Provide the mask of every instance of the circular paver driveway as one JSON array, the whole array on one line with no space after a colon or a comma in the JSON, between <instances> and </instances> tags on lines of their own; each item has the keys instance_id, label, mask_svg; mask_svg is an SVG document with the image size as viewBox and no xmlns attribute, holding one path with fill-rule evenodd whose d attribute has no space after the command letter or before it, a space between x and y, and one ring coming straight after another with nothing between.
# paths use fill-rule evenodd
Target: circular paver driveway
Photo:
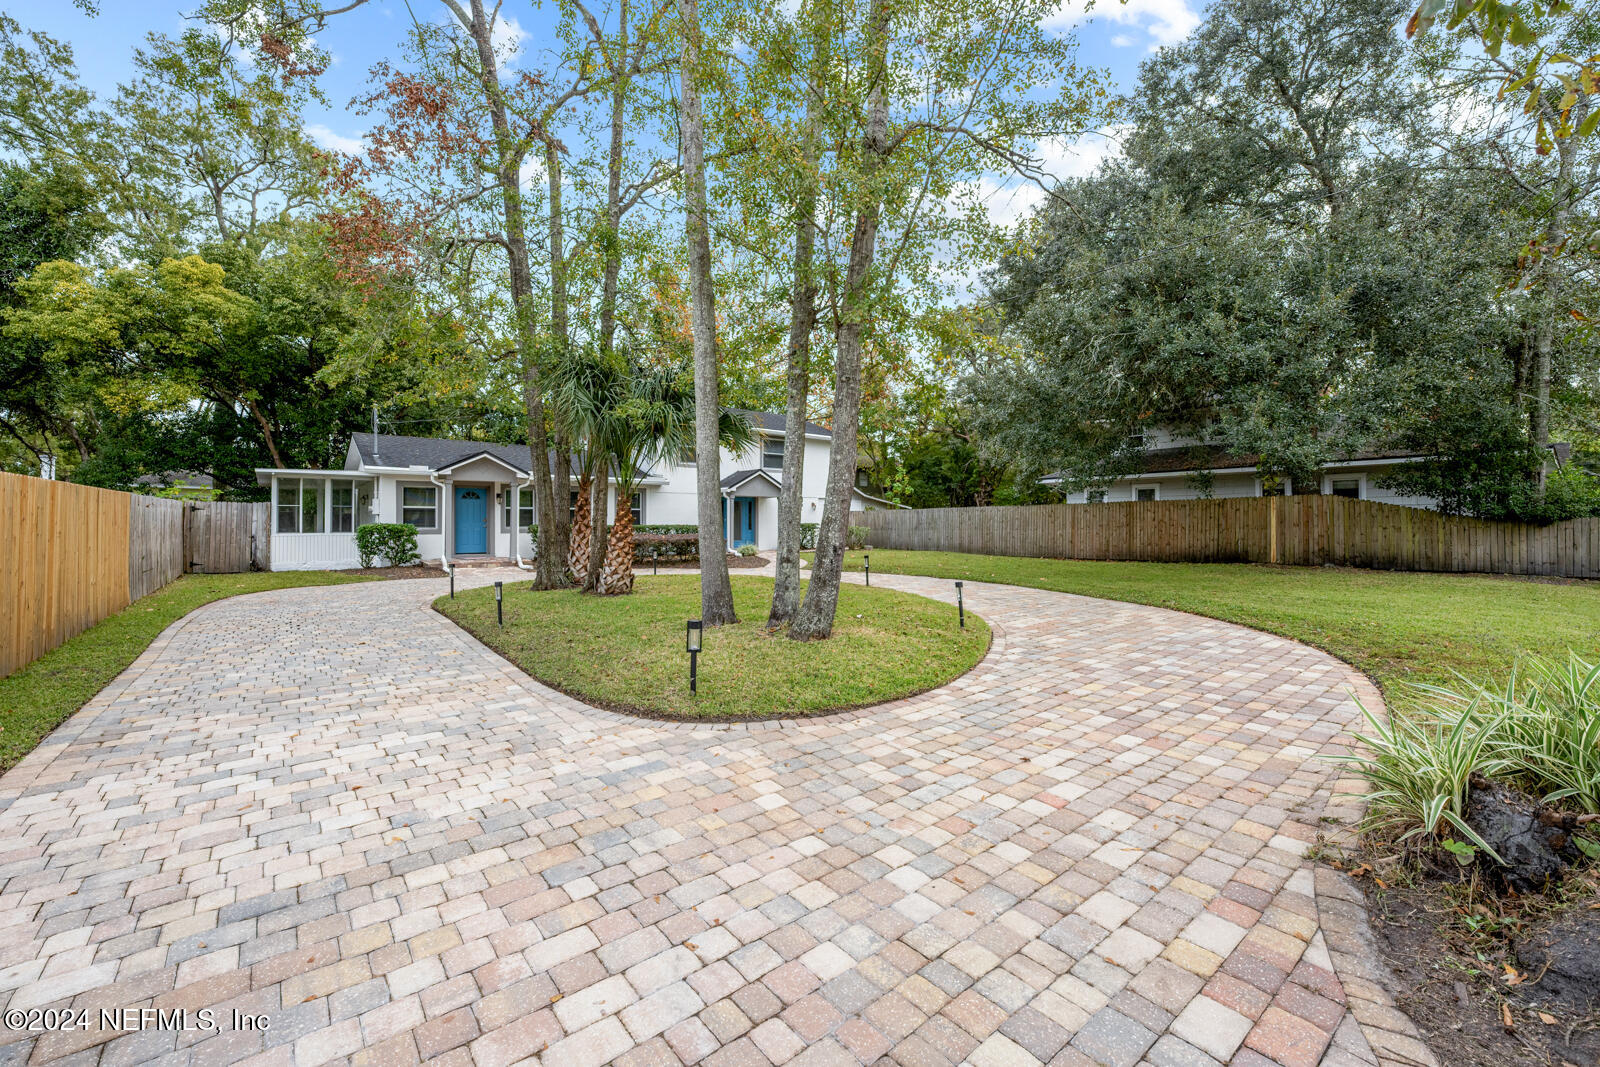
<instances>
[{"instance_id":1,"label":"circular paver driveway","mask_svg":"<svg viewBox=\"0 0 1600 1067\"><path fill-rule=\"evenodd\" d=\"M995 646L976 670L934 693L826 719L716 727L642 721L594 710L537 684L428 609L442 582L404 581L264 593L208 605L174 626L121 678L0 783L0 995L8 1011L55 1007L187 1009L188 1015L87 1021L81 1030L1 1034L0 1061L323 1063L332 1060L394 1064L432 1056L463 1064L718 1063L1041 1063L1375 1062L1319 928L1315 877L1305 857L1336 775L1324 760L1357 715L1347 691L1376 695L1348 665L1285 639L1177 613L1053 593L968 583L968 604L995 624ZM948 599L950 583L884 575L881 583Z\"/></svg>"}]
</instances>

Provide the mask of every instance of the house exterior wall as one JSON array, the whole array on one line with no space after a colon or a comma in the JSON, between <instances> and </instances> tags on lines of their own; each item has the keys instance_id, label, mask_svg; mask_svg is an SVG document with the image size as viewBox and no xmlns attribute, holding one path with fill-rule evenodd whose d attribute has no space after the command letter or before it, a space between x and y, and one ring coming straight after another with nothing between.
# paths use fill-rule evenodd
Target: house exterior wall
<instances>
[{"instance_id":1,"label":"house exterior wall","mask_svg":"<svg viewBox=\"0 0 1600 1067\"><path fill-rule=\"evenodd\" d=\"M532 558L535 540L525 527L512 532L521 517L514 511L508 524L505 501L516 496L522 481L502 464L486 459L473 460L432 481L427 468L384 469L381 454L374 468L366 471L353 440L347 449L343 471L313 472L312 477L335 479L354 476L361 479L354 524L403 522L402 492L408 487L427 488L434 492L436 512L433 526L418 526L418 552L427 562L456 557L453 487L477 484L489 492L487 555L505 558ZM359 566L354 533L281 534L276 532L277 494L281 479L297 476L289 472L273 472L270 479L274 520L272 564L276 570L349 568ZM644 525L694 525L697 521L697 466L681 462L664 469L662 481L642 487ZM806 524L820 521L828 474L830 441L820 438L806 440L800 520ZM764 482L765 490L736 494L755 498L755 544L764 551L776 548L778 502ZM781 440L783 435L763 432L743 454L721 451L721 469L724 476L737 470L762 468L762 438ZM614 521L618 501L614 486L608 493L607 521ZM557 499L566 501L576 482L557 488ZM866 502L852 496L851 511L862 511Z\"/></svg>"},{"instance_id":2,"label":"house exterior wall","mask_svg":"<svg viewBox=\"0 0 1600 1067\"><path fill-rule=\"evenodd\" d=\"M1333 480L1354 478L1360 482L1360 498L1418 508L1434 508L1437 501L1432 497L1404 494L1379 486L1383 476L1397 467L1400 463L1380 461L1329 465L1322 470L1318 492L1331 494ZM1196 485L1188 476L1179 474L1153 475L1122 477L1105 488L1106 502L1125 502L1137 499L1137 489L1155 487L1157 500L1187 500L1202 497ZM1244 472L1217 472L1213 477L1210 496L1217 499L1261 496L1261 481L1253 470ZM1088 490L1079 490L1065 496L1068 503L1088 503Z\"/></svg>"}]
</instances>

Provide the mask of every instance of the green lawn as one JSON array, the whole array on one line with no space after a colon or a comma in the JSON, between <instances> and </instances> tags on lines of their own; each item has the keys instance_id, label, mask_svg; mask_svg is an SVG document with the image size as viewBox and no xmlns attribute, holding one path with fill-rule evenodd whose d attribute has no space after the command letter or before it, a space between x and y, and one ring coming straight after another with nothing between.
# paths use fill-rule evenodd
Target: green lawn
<instances>
[{"instance_id":1,"label":"green lawn","mask_svg":"<svg viewBox=\"0 0 1600 1067\"><path fill-rule=\"evenodd\" d=\"M1453 670L1477 679L1503 675L1522 651L1563 658L1571 648L1592 660L1600 649L1600 583L1556 583L1491 577L1363 571L1350 569L1054 560L920 551L875 550L870 553L873 571L1006 583L1171 608L1239 623L1292 638L1329 652L1357 666L1399 698L1398 682L1451 682ZM851 552L845 565L859 571L862 553Z\"/></svg>"},{"instance_id":2,"label":"green lawn","mask_svg":"<svg viewBox=\"0 0 1600 1067\"><path fill-rule=\"evenodd\" d=\"M504 588L505 628L497 628L493 588L479 588L435 601L436 608L537 679L590 702L615 709L680 718L752 718L793 716L872 704L933 688L967 671L982 658L989 644L989 630L982 620L969 614L965 631L958 628L956 607L905 593L845 586L832 640L802 644L764 630L773 580L739 575L731 578L740 624L704 631L697 698L690 697L684 623L700 614L698 575L641 576L628 597L598 597L568 590L532 593L524 582Z\"/></svg>"},{"instance_id":3,"label":"green lawn","mask_svg":"<svg viewBox=\"0 0 1600 1067\"><path fill-rule=\"evenodd\" d=\"M205 603L234 595L288 587L339 584L370 579L362 576L311 571L186 575L78 635L0 681L0 772L12 768L59 724L72 715L121 672L172 622Z\"/></svg>"}]
</instances>

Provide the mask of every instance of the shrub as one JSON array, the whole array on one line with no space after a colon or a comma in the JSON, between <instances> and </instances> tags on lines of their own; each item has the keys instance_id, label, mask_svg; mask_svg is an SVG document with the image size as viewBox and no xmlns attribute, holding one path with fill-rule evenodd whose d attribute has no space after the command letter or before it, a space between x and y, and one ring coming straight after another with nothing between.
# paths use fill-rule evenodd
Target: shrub
<instances>
[{"instance_id":1,"label":"shrub","mask_svg":"<svg viewBox=\"0 0 1600 1067\"><path fill-rule=\"evenodd\" d=\"M816 546L819 523L800 523L800 546L802 550L815 550Z\"/></svg>"},{"instance_id":2,"label":"shrub","mask_svg":"<svg viewBox=\"0 0 1600 1067\"><path fill-rule=\"evenodd\" d=\"M1494 735L1495 725L1476 702L1470 703L1453 722L1426 707L1413 714L1391 715L1386 723L1357 701L1371 732L1353 735L1371 751L1332 758L1353 764L1371 786L1361 828L1370 832L1396 834L1400 843L1419 836L1439 840L1458 833L1499 860L1464 819L1470 778L1473 773L1493 774L1503 769L1500 762L1485 752Z\"/></svg>"},{"instance_id":3,"label":"shrub","mask_svg":"<svg viewBox=\"0 0 1600 1067\"><path fill-rule=\"evenodd\" d=\"M688 560L698 558L698 532L659 533L641 532L639 527L634 530L634 558L636 563L646 563L652 559L665 560ZM694 527L689 527L689 531L695 531Z\"/></svg>"},{"instance_id":4,"label":"shrub","mask_svg":"<svg viewBox=\"0 0 1600 1067\"><path fill-rule=\"evenodd\" d=\"M870 533L870 527L851 525L847 527L846 547L850 549L861 549L865 547Z\"/></svg>"},{"instance_id":5,"label":"shrub","mask_svg":"<svg viewBox=\"0 0 1600 1067\"><path fill-rule=\"evenodd\" d=\"M417 528L411 524L371 523L359 526L356 531L356 544L361 566L367 568L373 567L378 557L383 557L391 567L405 566L419 562L421 558L417 548Z\"/></svg>"},{"instance_id":6,"label":"shrub","mask_svg":"<svg viewBox=\"0 0 1600 1067\"><path fill-rule=\"evenodd\" d=\"M1425 835L1439 840L1445 833L1460 834L1479 847L1485 847L1463 820L1470 774L1506 779L1533 792L1546 804L1576 807L1586 814L1600 813L1600 663L1590 664L1573 652L1562 664L1531 657L1518 665L1504 683L1495 687L1464 681L1460 687L1412 685L1419 704L1382 722L1362 707L1372 733L1355 735L1371 752L1341 757L1372 785L1364 829L1399 833L1399 841ZM1595 852L1592 842L1578 842L1585 852Z\"/></svg>"},{"instance_id":7,"label":"shrub","mask_svg":"<svg viewBox=\"0 0 1600 1067\"><path fill-rule=\"evenodd\" d=\"M741 545L738 550L739 556L748 557L756 555L757 551L756 547L752 544L748 544Z\"/></svg>"}]
</instances>

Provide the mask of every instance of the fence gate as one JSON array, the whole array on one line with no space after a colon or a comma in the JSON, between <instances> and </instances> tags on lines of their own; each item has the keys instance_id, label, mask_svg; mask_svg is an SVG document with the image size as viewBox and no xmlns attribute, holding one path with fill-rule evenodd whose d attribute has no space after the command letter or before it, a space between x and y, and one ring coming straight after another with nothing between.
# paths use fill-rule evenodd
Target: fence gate
<instances>
[{"instance_id":1,"label":"fence gate","mask_svg":"<svg viewBox=\"0 0 1600 1067\"><path fill-rule=\"evenodd\" d=\"M270 569L268 525L269 505L264 503L206 501L186 503L184 519L184 570L198 573L233 573Z\"/></svg>"}]
</instances>

